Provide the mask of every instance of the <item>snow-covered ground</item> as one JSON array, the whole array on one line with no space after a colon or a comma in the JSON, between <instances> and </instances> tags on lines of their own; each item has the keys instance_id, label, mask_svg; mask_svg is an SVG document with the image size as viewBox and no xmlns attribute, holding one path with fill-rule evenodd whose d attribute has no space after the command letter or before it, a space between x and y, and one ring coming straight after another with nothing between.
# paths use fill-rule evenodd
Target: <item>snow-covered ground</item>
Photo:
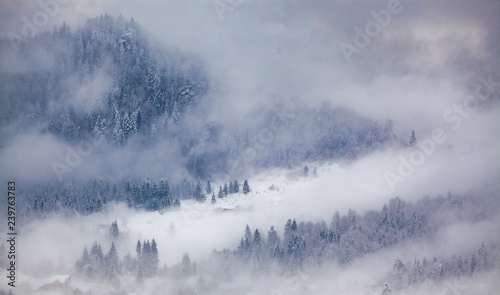
<instances>
[{"instance_id":1,"label":"snow-covered ground","mask_svg":"<svg viewBox=\"0 0 500 295\"><path fill-rule=\"evenodd\" d=\"M116 243L119 256L122 257L129 253L134 257L137 240L150 240L154 238L158 245L160 267L179 263L184 253L188 253L193 261L207 259L214 249L219 250L226 248L233 250L237 247L248 223L253 231L258 228L262 235L266 236L270 226L274 225L279 234L282 234L286 220L290 218L299 221L324 221L329 223L335 211L345 214L350 207L361 213L370 209L379 209L386 201L395 196L390 190L383 176L385 170L398 163L391 154L386 152L369 156L349 164L309 163L309 176L304 176L302 168L269 170L248 179L252 191L247 194L239 193L230 195L212 204L209 195L203 204L192 200L182 201L180 209L164 212L148 212L131 210L122 204L110 206L109 211L87 216L75 216L68 218L55 217L33 223L20 230L19 257L20 271L18 276L19 284L29 289L37 289L56 280L64 283L65 279L54 275L66 276L71 275L75 262L81 255L84 247L90 248L94 242L101 243L106 254L111 243L106 234L107 228L116 219L122 235ZM407 180L414 186L427 180L419 177ZM407 195L399 195L404 199L416 199L417 193L409 191ZM478 227L477 232L489 233L487 227ZM222 183L213 182L212 186L216 192ZM426 167L421 167L421 171L424 175Z\"/></svg>"}]
</instances>

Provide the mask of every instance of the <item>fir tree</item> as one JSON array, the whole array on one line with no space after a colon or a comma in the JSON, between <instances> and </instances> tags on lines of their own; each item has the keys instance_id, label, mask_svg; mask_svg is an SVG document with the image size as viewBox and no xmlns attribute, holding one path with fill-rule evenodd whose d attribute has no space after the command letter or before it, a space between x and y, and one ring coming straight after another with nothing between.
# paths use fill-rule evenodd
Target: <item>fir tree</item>
<instances>
[{"instance_id":1,"label":"fir tree","mask_svg":"<svg viewBox=\"0 0 500 295\"><path fill-rule=\"evenodd\" d=\"M275 246L280 244L280 241L277 233L273 226L272 225L269 231L268 230L267 245L267 250L268 248L271 254L275 247Z\"/></svg>"},{"instance_id":2,"label":"fir tree","mask_svg":"<svg viewBox=\"0 0 500 295\"><path fill-rule=\"evenodd\" d=\"M111 225L109 229L109 234L112 239L115 239L119 237L119 230L116 219Z\"/></svg>"},{"instance_id":3,"label":"fir tree","mask_svg":"<svg viewBox=\"0 0 500 295\"><path fill-rule=\"evenodd\" d=\"M182 258L181 265L181 274L186 277L191 275L192 271L192 267L190 258L189 257L188 253L184 253Z\"/></svg>"},{"instance_id":4,"label":"fir tree","mask_svg":"<svg viewBox=\"0 0 500 295\"><path fill-rule=\"evenodd\" d=\"M206 186L205 191L207 195L211 194L212 192L211 182L209 181L208 180Z\"/></svg>"},{"instance_id":5,"label":"fir tree","mask_svg":"<svg viewBox=\"0 0 500 295\"><path fill-rule=\"evenodd\" d=\"M141 243L138 239L136 246L136 251L138 259L141 257L142 251Z\"/></svg>"},{"instance_id":6,"label":"fir tree","mask_svg":"<svg viewBox=\"0 0 500 295\"><path fill-rule=\"evenodd\" d=\"M105 264L105 268L108 274L110 270L112 270L119 273L119 260L116 248L114 242L112 242L109 252L106 255L104 259Z\"/></svg>"},{"instance_id":7,"label":"fir tree","mask_svg":"<svg viewBox=\"0 0 500 295\"><path fill-rule=\"evenodd\" d=\"M414 146L416 144L417 140L415 135L415 131L413 130L412 130L409 142L409 146Z\"/></svg>"},{"instance_id":8,"label":"fir tree","mask_svg":"<svg viewBox=\"0 0 500 295\"><path fill-rule=\"evenodd\" d=\"M262 239L259 231L256 229L254 233L254 236L252 244L252 257L254 265L254 266L258 268L262 266L262 254L261 256L262 250Z\"/></svg>"},{"instance_id":9,"label":"fir tree","mask_svg":"<svg viewBox=\"0 0 500 295\"><path fill-rule=\"evenodd\" d=\"M476 254L472 254L472 255L470 263L470 273L475 276L478 270L478 261L475 255Z\"/></svg>"},{"instance_id":10,"label":"fir tree","mask_svg":"<svg viewBox=\"0 0 500 295\"><path fill-rule=\"evenodd\" d=\"M478 271L482 271L490 269L489 268L489 264L487 251L484 242L483 243L482 241L481 246L478 252L478 258L477 267Z\"/></svg>"},{"instance_id":11,"label":"fir tree","mask_svg":"<svg viewBox=\"0 0 500 295\"><path fill-rule=\"evenodd\" d=\"M392 295L392 290L388 284L386 282L385 284L383 292L382 290L382 295Z\"/></svg>"},{"instance_id":12,"label":"fir tree","mask_svg":"<svg viewBox=\"0 0 500 295\"><path fill-rule=\"evenodd\" d=\"M234 193L239 193L240 187L240 185L236 179L233 183L233 187Z\"/></svg>"},{"instance_id":13,"label":"fir tree","mask_svg":"<svg viewBox=\"0 0 500 295\"><path fill-rule=\"evenodd\" d=\"M150 273L153 275L157 273L158 269L159 262L159 258L156 240L154 238L151 243L151 254L150 269Z\"/></svg>"},{"instance_id":14,"label":"fir tree","mask_svg":"<svg viewBox=\"0 0 500 295\"><path fill-rule=\"evenodd\" d=\"M421 264L419 260L417 258L414 263L413 269L411 277L411 283L414 285L421 283L422 279L422 273L423 275Z\"/></svg>"},{"instance_id":15,"label":"fir tree","mask_svg":"<svg viewBox=\"0 0 500 295\"><path fill-rule=\"evenodd\" d=\"M243 192L244 194L248 194L250 192L250 188L247 180L245 180L243 186Z\"/></svg>"},{"instance_id":16,"label":"fir tree","mask_svg":"<svg viewBox=\"0 0 500 295\"><path fill-rule=\"evenodd\" d=\"M206 199L206 198L205 194L202 192L201 185L198 181L198 183L195 188L193 192L193 198L196 200L200 202L204 202Z\"/></svg>"}]
</instances>

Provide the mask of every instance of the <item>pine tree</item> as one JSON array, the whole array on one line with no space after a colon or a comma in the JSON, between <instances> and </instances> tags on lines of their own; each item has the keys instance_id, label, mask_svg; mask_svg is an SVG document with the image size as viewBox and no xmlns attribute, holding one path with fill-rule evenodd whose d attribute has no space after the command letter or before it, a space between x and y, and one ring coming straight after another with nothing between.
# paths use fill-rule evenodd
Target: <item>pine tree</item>
<instances>
[{"instance_id":1,"label":"pine tree","mask_svg":"<svg viewBox=\"0 0 500 295\"><path fill-rule=\"evenodd\" d=\"M116 146L123 146L125 142L125 135L123 131L121 122L120 118L120 114L117 108L115 108L115 114L114 123L113 136L114 142Z\"/></svg>"},{"instance_id":2,"label":"pine tree","mask_svg":"<svg viewBox=\"0 0 500 295\"><path fill-rule=\"evenodd\" d=\"M277 233L273 226L272 225L269 231L268 230L267 244L267 248L270 252L268 253L272 253L272 252L276 246L280 244L280 241Z\"/></svg>"},{"instance_id":3,"label":"pine tree","mask_svg":"<svg viewBox=\"0 0 500 295\"><path fill-rule=\"evenodd\" d=\"M150 275L152 270L151 251L151 245L149 241L150 240L147 240L143 241L143 246L141 258L139 261L139 263L142 268L143 273L145 277L151 276Z\"/></svg>"},{"instance_id":4,"label":"pine tree","mask_svg":"<svg viewBox=\"0 0 500 295\"><path fill-rule=\"evenodd\" d=\"M151 271L150 271L152 275L156 274L158 270L159 261L159 257L158 253L157 244L154 238L151 243L151 263L150 267Z\"/></svg>"},{"instance_id":5,"label":"pine tree","mask_svg":"<svg viewBox=\"0 0 500 295\"><path fill-rule=\"evenodd\" d=\"M181 265L181 274L186 277L191 275L192 271L192 267L190 258L189 257L188 253L184 253L182 258Z\"/></svg>"},{"instance_id":6,"label":"pine tree","mask_svg":"<svg viewBox=\"0 0 500 295\"><path fill-rule=\"evenodd\" d=\"M149 137L149 141L152 143L156 142L158 138L158 134L155 124L152 124L151 127L150 135Z\"/></svg>"},{"instance_id":7,"label":"pine tree","mask_svg":"<svg viewBox=\"0 0 500 295\"><path fill-rule=\"evenodd\" d=\"M116 219L111 225L109 229L109 234L112 239L115 239L119 237L119 230Z\"/></svg>"},{"instance_id":8,"label":"pine tree","mask_svg":"<svg viewBox=\"0 0 500 295\"><path fill-rule=\"evenodd\" d=\"M248 224L247 224L245 229L244 240L244 248L243 246L244 253L244 257L246 257L250 256L251 252L252 248L251 250L252 235L251 230Z\"/></svg>"},{"instance_id":9,"label":"pine tree","mask_svg":"<svg viewBox=\"0 0 500 295\"><path fill-rule=\"evenodd\" d=\"M134 133L134 121L133 123L128 113L125 113L123 120L123 129L125 137L127 137Z\"/></svg>"},{"instance_id":10,"label":"pine tree","mask_svg":"<svg viewBox=\"0 0 500 295\"><path fill-rule=\"evenodd\" d=\"M218 198L223 198L224 196L223 190L221 186L220 186L218 194Z\"/></svg>"},{"instance_id":11,"label":"pine tree","mask_svg":"<svg viewBox=\"0 0 500 295\"><path fill-rule=\"evenodd\" d=\"M137 257L139 260L142 254L142 249L140 240L139 239L136 245L136 249Z\"/></svg>"},{"instance_id":12,"label":"pine tree","mask_svg":"<svg viewBox=\"0 0 500 295\"><path fill-rule=\"evenodd\" d=\"M302 264L306 250L306 246L305 242L300 235L296 236L292 234L288 244L288 249L289 265L292 271L297 271L302 265Z\"/></svg>"},{"instance_id":13,"label":"pine tree","mask_svg":"<svg viewBox=\"0 0 500 295\"><path fill-rule=\"evenodd\" d=\"M252 244L252 259L255 267L259 268L262 264L262 254L261 256L262 250L262 239L259 231L256 229L254 233L254 236Z\"/></svg>"},{"instance_id":14,"label":"pine tree","mask_svg":"<svg viewBox=\"0 0 500 295\"><path fill-rule=\"evenodd\" d=\"M392 290L388 284L386 283L385 282L384 291L383 289L382 295L392 295Z\"/></svg>"},{"instance_id":15,"label":"pine tree","mask_svg":"<svg viewBox=\"0 0 500 295\"><path fill-rule=\"evenodd\" d=\"M353 258L353 242L351 238L347 236L344 236L341 241L341 251L340 262L344 263L345 264L350 263Z\"/></svg>"},{"instance_id":16,"label":"pine tree","mask_svg":"<svg viewBox=\"0 0 500 295\"><path fill-rule=\"evenodd\" d=\"M472 255L470 263L470 273L475 276L478 270L478 261L475 255L476 254L472 254Z\"/></svg>"},{"instance_id":17,"label":"pine tree","mask_svg":"<svg viewBox=\"0 0 500 295\"><path fill-rule=\"evenodd\" d=\"M404 281L405 276L406 278L407 269L400 259L396 258L394 263L393 266L393 281L396 285L396 289L400 289L403 287Z\"/></svg>"},{"instance_id":18,"label":"pine tree","mask_svg":"<svg viewBox=\"0 0 500 295\"><path fill-rule=\"evenodd\" d=\"M229 192L227 184L225 182L223 190L224 194L224 196L228 196Z\"/></svg>"},{"instance_id":19,"label":"pine tree","mask_svg":"<svg viewBox=\"0 0 500 295\"><path fill-rule=\"evenodd\" d=\"M489 269L488 256L485 244L482 241L481 246L478 252L478 259L477 267L478 271L482 271L487 270Z\"/></svg>"},{"instance_id":20,"label":"pine tree","mask_svg":"<svg viewBox=\"0 0 500 295\"><path fill-rule=\"evenodd\" d=\"M103 265L104 267L104 258L101 246L96 243L94 243L91 249L90 254L90 267L87 268L86 272L86 276L89 278L94 278L104 274L105 271Z\"/></svg>"},{"instance_id":21,"label":"pine tree","mask_svg":"<svg viewBox=\"0 0 500 295\"><path fill-rule=\"evenodd\" d=\"M214 204L216 203L216 198L214 193L213 192L211 199L211 203Z\"/></svg>"},{"instance_id":22,"label":"pine tree","mask_svg":"<svg viewBox=\"0 0 500 295\"><path fill-rule=\"evenodd\" d=\"M416 144L417 140L415 135L415 131L413 130L412 130L409 142L409 146L414 146Z\"/></svg>"},{"instance_id":23,"label":"pine tree","mask_svg":"<svg viewBox=\"0 0 500 295\"><path fill-rule=\"evenodd\" d=\"M236 179L233 183L233 187L234 193L239 193L240 187L240 185Z\"/></svg>"},{"instance_id":24,"label":"pine tree","mask_svg":"<svg viewBox=\"0 0 500 295\"><path fill-rule=\"evenodd\" d=\"M243 192L244 194L248 194L250 192L250 188L247 180L245 180L243 186Z\"/></svg>"},{"instance_id":25,"label":"pine tree","mask_svg":"<svg viewBox=\"0 0 500 295\"><path fill-rule=\"evenodd\" d=\"M205 191L207 195L208 193L208 195L212 193L212 191L211 182L209 181L208 180L206 186Z\"/></svg>"},{"instance_id":26,"label":"pine tree","mask_svg":"<svg viewBox=\"0 0 500 295\"><path fill-rule=\"evenodd\" d=\"M393 124L392 120L387 120L385 123L385 125L383 131L383 139L386 141L390 141L394 139L395 137L393 131Z\"/></svg>"},{"instance_id":27,"label":"pine tree","mask_svg":"<svg viewBox=\"0 0 500 295\"><path fill-rule=\"evenodd\" d=\"M422 279L422 268L419 260L417 258L414 263L413 271L412 274L411 279L411 283L414 285L421 283Z\"/></svg>"},{"instance_id":28,"label":"pine tree","mask_svg":"<svg viewBox=\"0 0 500 295\"><path fill-rule=\"evenodd\" d=\"M292 226L292 220L290 219L288 219L285 225L284 230L284 237L283 246L285 249L288 245L290 239L292 235L291 224Z\"/></svg>"},{"instance_id":29,"label":"pine tree","mask_svg":"<svg viewBox=\"0 0 500 295\"><path fill-rule=\"evenodd\" d=\"M90 256L86 246L84 248L83 253L81 258L76 262L75 267L78 274L83 275L87 272L86 271L90 266L91 261L90 260Z\"/></svg>"},{"instance_id":30,"label":"pine tree","mask_svg":"<svg viewBox=\"0 0 500 295\"><path fill-rule=\"evenodd\" d=\"M254 233L253 246L254 253L256 251L258 251L260 253L262 246L262 239L260 233L258 229L256 229Z\"/></svg>"},{"instance_id":31,"label":"pine tree","mask_svg":"<svg viewBox=\"0 0 500 295\"><path fill-rule=\"evenodd\" d=\"M144 272L141 265L139 265L139 266L136 277L136 283L142 283L144 281L145 277Z\"/></svg>"},{"instance_id":32,"label":"pine tree","mask_svg":"<svg viewBox=\"0 0 500 295\"><path fill-rule=\"evenodd\" d=\"M198 182L193 192L193 198L198 201L200 202L204 202L206 200L206 196L205 195L202 191L201 186L202 185Z\"/></svg>"},{"instance_id":33,"label":"pine tree","mask_svg":"<svg viewBox=\"0 0 500 295\"><path fill-rule=\"evenodd\" d=\"M119 260L116 248L114 242L112 242L111 247L109 251L106 255L104 259L105 265L106 273L109 273L110 270L114 270L114 271L119 273Z\"/></svg>"}]
</instances>

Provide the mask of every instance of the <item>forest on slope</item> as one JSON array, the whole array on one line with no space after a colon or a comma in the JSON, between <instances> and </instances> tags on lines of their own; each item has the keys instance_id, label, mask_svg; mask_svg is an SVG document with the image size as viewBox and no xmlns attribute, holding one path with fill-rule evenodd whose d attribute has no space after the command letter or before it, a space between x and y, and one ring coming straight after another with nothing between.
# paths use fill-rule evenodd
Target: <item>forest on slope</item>
<instances>
[{"instance_id":1,"label":"forest on slope","mask_svg":"<svg viewBox=\"0 0 500 295\"><path fill-rule=\"evenodd\" d=\"M104 181L123 188L125 182L171 181L192 188L182 190L177 199L191 198L197 183L215 179L227 179L274 167L294 168L305 162L323 160L348 161L386 146L405 146L405 142L394 136L392 123L389 119L382 126L347 109L328 106L318 109L297 105L286 105L277 101L268 109L259 110L235 126L216 119L217 109L210 109L210 81L201 60L193 56L159 48L151 43L137 22L105 15L87 20L84 26L71 28L64 23L53 31L40 33L13 46L4 38L0 50L5 56L19 62L18 68L0 70L1 89L0 134L4 140L3 151L16 150L15 138L36 134L65 145L66 161L51 161L52 173L43 177L43 183L26 180L22 207L38 207L34 200L47 204L59 196L65 205L53 207L76 209L75 189L81 192L79 198L88 199L86 212L94 212L90 207L107 193L102 190L95 191L89 200L80 182ZM131 165L142 167L141 157L148 152L163 154L171 169L156 164L158 173L152 174L150 167L127 169L112 168L118 163L109 160L114 153L122 157L136 159ZM86 161L94 160L112 171L104 172L96 168L89 171L77 167L82 159ZM127 200L122 196L107 199Z\"/></svg>"}]
</instances>

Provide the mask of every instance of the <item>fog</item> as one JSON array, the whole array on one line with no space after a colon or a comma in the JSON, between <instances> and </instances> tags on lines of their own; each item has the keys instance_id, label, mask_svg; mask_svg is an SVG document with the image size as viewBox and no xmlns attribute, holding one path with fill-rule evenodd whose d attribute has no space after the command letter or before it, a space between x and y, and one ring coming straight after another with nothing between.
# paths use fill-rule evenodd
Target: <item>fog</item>
<instances>
[{"instance_id":1,"label":"fog","mask_svg":"<svg viewBox=\"0 0 500 295\"><path fill-rule=\"evenodd\" d=\"M48 131L46 122L25 123L37 110L21 109L19 118L0 120L0 188L7 192L7 181L16 180L20 191L48 183L64 186L91 179L106 179L119 184L125 180L168 179L174 184L188 178L194 182L211 180L215 192L231 179L248 179L252 189L249 195L237 194L210 204L211 193L205 203L183 199L179 209L149 212L113 203L107 204L102 212L72 216L46 215L42 220L26 222L19 231L19 280L25 290L52 282L53 275L75 275L75 263L82 255L83 247L91 248L94 242L101 243L106 254L111 244L105 232L115 219L122 233L116 244L120 260L129 252L134 257L137 240L157 240L160 266L175 267L186 252L204 270L214 249L236 251L247 224L265 236L272 225L281 237L287 220L330 223L336 210L345 216L351 208L361 215L380 208L394 197L410 202L449 194L478 199L481 205L490 204L495 212L477 220L444 216L432 238L406 241L353 260L350 264L324 263L320 271L290 275L271 274L267 279L242 272L235 274L233 283L250 294L332 294L381 294L396 256L405 261L462 254L470 257L484 241L497 258L500 229L498 195L500 175L500 105L500 2L492 0L470 1L194 1L39 1L0 1L0 36L4 45L0 59L0 98L6 102L11 89L23 87L31 73L54 67L70 46L57 44L52 52L42 43L20 53L12 36L28 40L26 22L31 22L38 33L49 32L65 23L74 31L86 25L87 19L106 14L137 22L154 52L166 52L165 61L175 60L180 73L189 73L194 67L204 74L206 89L174 125L163 115L151 121L158 127L160 136L151 144L143 144L154 136L147 130L129 139L121 148L85 134L73 141ZM78 73L60 78L61 98L47 98L47 111L64 107L85 119L92 110L105 104L104 98L116 88L112 62L108 61L82 80ZM354 154L321 159L305 156L311 149L321 149L319 137L333 128L321 119L339 120L344 133L360 132L375 124L381 131L387 119L393 122L395 141L352 148ZM406 290L415 294L426 291L445 292L450 285L469 291L481 285L484 295L494 291L497 268L466 279L461 286L454 277L434 285L427 283ZM214 158L203 173L194 174L189 155L209 155ZM154 295L161 283L158 275L147 283L144 291ZM274 159L284 150L298 152L293 161ZM408 147L411 131L415 131L418 144ZM196 276L181 281L189 288L196 284ZM304 165L318 174L302 177ZM388 17L373 31L379 15ZM7 100L31 100L28 95ZM47 13L41 2L52 5ZM36 18L43 12L47 20ZM170 285L174 277L164 277ZM67 170L56 170L62 163Z\"/></svg>"}]
</instances>

